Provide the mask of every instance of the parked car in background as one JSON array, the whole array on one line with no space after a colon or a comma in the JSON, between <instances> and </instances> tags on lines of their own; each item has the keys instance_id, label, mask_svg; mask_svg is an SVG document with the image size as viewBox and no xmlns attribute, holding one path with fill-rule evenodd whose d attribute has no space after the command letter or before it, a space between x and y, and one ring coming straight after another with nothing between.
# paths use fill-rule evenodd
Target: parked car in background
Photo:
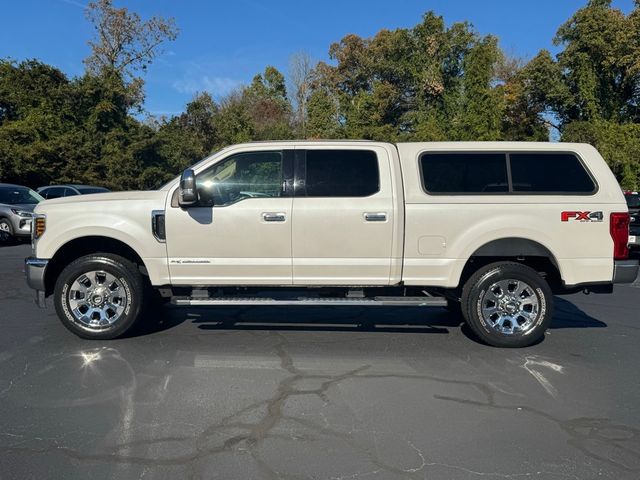
<instances>
[{"instance_id":1,"label":"parked car in background","mask_svg":"<svg viewBox=\"0 0 640 480\"><path fill-rule=\"evenodd\" d=\"M43 199L39 194L27 187L9 184L0 184L0 231L4 232L3 238L10 237L29 237L31 233L31 227L34 207Z\"/></svg>"},{"instance_id":2,"label":"parked car in background","mask_svg":"<svg viewBox=\"0 0 640 480\"><path fill-rule=\"evenodd\" d=\"M52 185L50 186L40 187L37 191L44 199L51 199L81 195L99 193L106 193L111 191L103 187L84 185Z\"/></svg>"},{"instance_id":3,"label":"parked car in background","mask_svg":"<svg viewBox=\"0 0 640 480\"><path fill-rule=\"evenodd\" d=\"M625 198L628 206L630 217L629 247L635 249L640 248L640 193L636 191L632 192L628 190L625 194Z\"/></svg>"}]
</instances>

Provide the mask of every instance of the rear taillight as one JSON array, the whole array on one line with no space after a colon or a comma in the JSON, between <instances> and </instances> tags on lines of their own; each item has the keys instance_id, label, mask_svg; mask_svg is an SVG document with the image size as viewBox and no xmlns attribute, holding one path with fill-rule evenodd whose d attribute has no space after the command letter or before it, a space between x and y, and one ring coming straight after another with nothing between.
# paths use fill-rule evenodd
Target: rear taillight
<instances>
[{"instance_id":1,"label":"rear taillight","mask_svg":"<svg viewBox=\"0 0 640 480\"><path fill-rule=\"evenodd\" d=\"M614 259L617 260L627 259L629 252L628 248L629 234L629 229L630 217L628 212L610 213L610 233L614 243Z\"/></svg>"}]
</instances>

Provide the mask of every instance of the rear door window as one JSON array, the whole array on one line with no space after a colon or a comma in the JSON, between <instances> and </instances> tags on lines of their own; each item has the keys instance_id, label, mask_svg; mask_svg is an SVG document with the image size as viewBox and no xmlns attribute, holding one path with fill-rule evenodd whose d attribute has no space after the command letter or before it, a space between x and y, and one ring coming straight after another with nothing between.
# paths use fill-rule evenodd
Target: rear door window
<instances>
[{"instance_id":1,"label":"rear door window","mask_svg":"<svg viewBox=\"0 0 640 480\"><path fill-rule=\"evenodd\" d=\"M306 150L306 174L305 189L307 197L366 197L378 192L380 187L380 179L377 156L374 151L366 150Z\"/></svg>"},{"instance_id":2,"label":"rear door window","mask_svg":"<svg viewBox=\"0 0 640 480\"><path fill-rule=\"evenodd\" d=\"M509 154L513 189L517 193L534 193L585 194L595 193L596 185L578 157L570 153L538 152L540 153L513 153Z\"/></svg>"},{"instance_id":3,"label":"rear door window","mask_svg":"<svg viewBox=\"0 0 640 480\"><path fill-rule=\"evenodd\" d=\"M487 194L504 193L509 191L506 157L506 153L479 153L469 152L447 153L434 153L424 153L420 158L421 174L424 188L428 193L439 194Z\"/></svg>"}]
</instances>

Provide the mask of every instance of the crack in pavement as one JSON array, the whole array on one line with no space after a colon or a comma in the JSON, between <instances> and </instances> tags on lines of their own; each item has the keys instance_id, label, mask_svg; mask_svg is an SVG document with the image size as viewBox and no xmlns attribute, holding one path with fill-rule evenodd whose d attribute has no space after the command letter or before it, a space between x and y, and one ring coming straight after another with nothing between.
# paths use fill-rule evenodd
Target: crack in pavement
<instances>
[{"instance_id":1,"label":"crack in pavement","mask_svg":"<svg viewBox=\"0 0 640 480\"><path fill-rule=\"evenodd\" d=\"M415 452L416 462L413 466L395 466L381 460L376 447L354 438L354 431L344 432L333 429L325 417L325 425L320 425L307 419L284 414L286 401L296 396L315 395L326 404L330 403L327 393L330 388L346 380L361 381L389 378L419 381L431 381L445 384L471 386L485 397L481 401L464 398L433 394L434 399L479 407L526 412L543 418L555 424L569 436L568 443L588 457L628 472L640 471L640 465L636 465L638 454L625 443L640 444L640 434L637 429L613 423L606 419L579 418L564 420L527 405L505 405L495 402L496 389L477 381L453 379L421 374L394 374L370 372L370 365L364 365L336 375L308 374L296 367L292 357L287 351L288 339L279 332L272 332L280 340L272 347L280 361L280 368L288 374L281 379L271 398L254 402L234 412L195 435L172 435L164 437L128 441L108 447L101 452L91 453L81 452L62 444L60 439L40 439L50 444L42 448L26 447L24 437L19 444L0 448L4 452L25 451L35 453L57 451L77 461L98 461L149 466L186 465L209 456L235 449L249 452L261 474L269 479L282 478L299 478L275 470L260 454L259 448L265 439L270 438L299 441L313 441L323 437L330 437L346 443L351 448L363 455L373 465L373 470L335 478L352 478L384 472L407 478L423 478L424 469L436 467L456 470L472 475L505 478L542 475L552 475L572 478L570 474L545 471L518 473L480 472L462 466L436 462L409 440L405 439L408 448ZM192 442L192 451L170 457L131 454L132 448L174 443L181 444ZM283 420L303 426L315 434L291 435L287 436L273 431ZM241 416L264 409L257 422L241 422ZM297 388L302 380L322 380L317 388ZM610 455L601 454L603 445Z\"/></svg>"}]
</instances>

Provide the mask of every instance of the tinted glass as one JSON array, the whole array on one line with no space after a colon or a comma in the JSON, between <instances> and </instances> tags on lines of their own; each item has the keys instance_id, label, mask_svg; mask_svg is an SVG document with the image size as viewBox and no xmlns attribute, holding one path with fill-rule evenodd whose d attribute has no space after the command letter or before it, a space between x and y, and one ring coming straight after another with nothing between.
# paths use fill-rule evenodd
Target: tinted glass
<instances>
[{"instance_id":1,"label":"tinted glass","mask_svg":"<svg viewBox=\"0 0 640 480\"><path fill-rule=\"evenodd\" d=\"M59 198L64 196L64 188L60 187L52 187L45 190L44 190L43 194L44 198L48 199L52 199Z\"/></svg>"},{"instance_id":2,"label":"tinted glass","mask_svg":"<svg viewBox=\"0 0 640 480\"><path fill-rule=\"evenodd\" d=\"M541 153L518 153L510 154L511 172L514 192L545 193L555 192L560 193L593 193L595 189L595 184L578 158L574 154L552 153Z\"/></svg>"},{"instance_id":3,"label":"tinted glass","mask_svg":"<svg viewBox=\"0 0 640 480\"><path fill-rule=\"evenodd\" d=\"M4 186L0 188L0 204L14 205L25 204L36 204L43 200L42 196L28 188L24 187L12 187Z\"/></svg>"},{"instance_id":4,"label":"tinted glass","mask_svg":"<svg viewBox=\"0 0 640 480\"><path fill-rule=\"evenodd\" d=\"M196 182L200 199L199 203L203 206L223 206L232 204L245 199L255 198L278 197L282 195L283 178L282 171L282 152L252 152L234 155L218 163L201 173L197 175Z\"/></svg>"},{"instance_id":5,"label":"tinted glass","mask_svg":"<svg viewBox=\"0 0 640 480\"><path fill-rule=\"evenodd\" d=\"M506 163L506 155L501 153L428 153L421 156L422 179L425 190L430 193L450 194L461 193L482 193L486 194L508 192L508 185Z\"/></svg>"},{"instance_id":6,"label":"tinted glass","mask_svg":"<svg viewBox=\"0 0 640 480\"><path fill-rule=\"evenodd\" d=\"M379 189L379 174L377 157L374 152L361 150L307 150L306 155L306 195L310 197L364 197L376 193Z\"/></svg>"},{"instance_id":7,"label":"tinted glass","mask_svg":"<svg viewBox=\"0 0 640 480\"><path fill-rule=\"evenodd\" d=\"M64 196L66 197L75 196L79 194L74 190L70 188L64 188Z\"/></svg>"}]
</instances>

